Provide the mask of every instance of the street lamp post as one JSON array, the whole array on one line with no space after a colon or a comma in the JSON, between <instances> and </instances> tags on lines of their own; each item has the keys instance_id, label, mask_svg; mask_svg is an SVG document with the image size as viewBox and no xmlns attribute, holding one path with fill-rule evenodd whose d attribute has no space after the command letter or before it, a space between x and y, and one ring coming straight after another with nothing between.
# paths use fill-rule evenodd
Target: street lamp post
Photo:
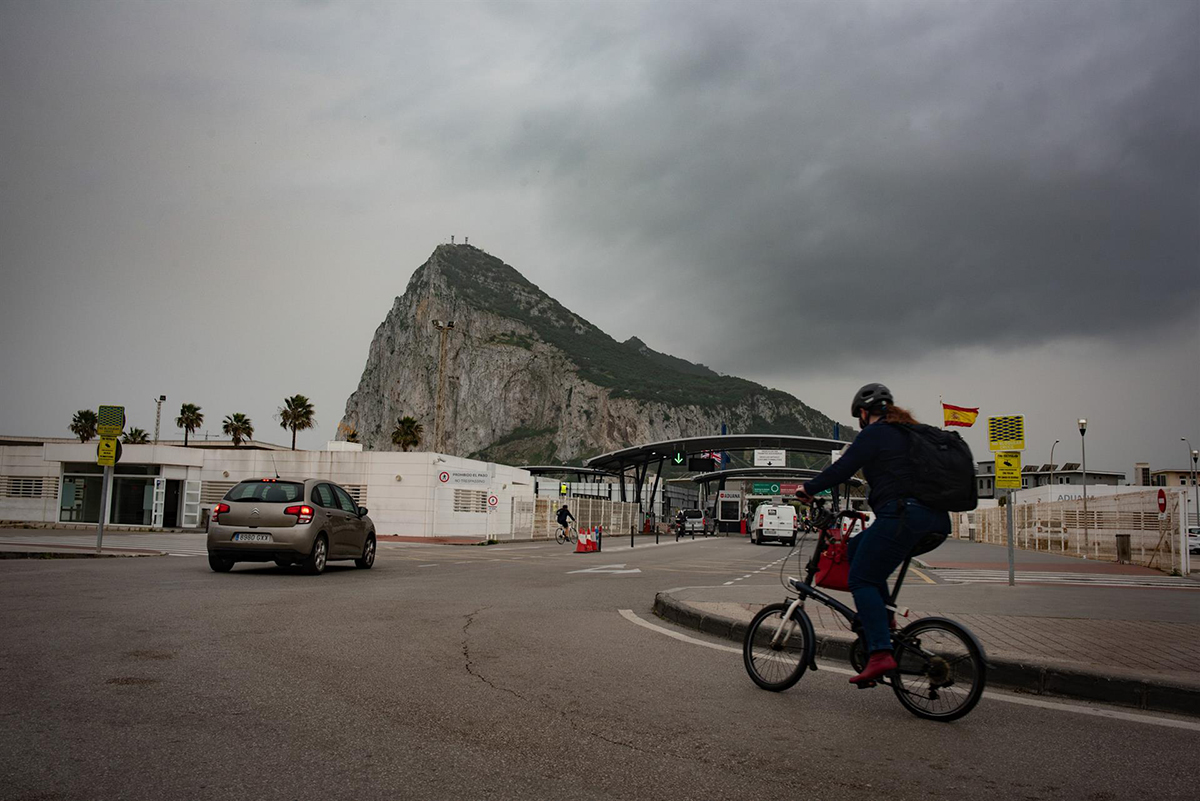
<instances>
[{"instance_id":1,"label":"street lamp post","mask_svg":"<svg viewBox=\"0 0 1200 801\"><path fill-rule=\"evenodd\" d=\"M154 444L158 444L159 438L161 415L161 409L162 403L166 401L167 397L166 395L160 395L155 401L157 405L156 412L156 416L154 436Z\"/></svg>"},{"instance_id":2,"label":"street lamp post","mask_svg":"<svg viewBox=\"0 0 1200 801\"><path fill-rule=\"evenodd\" d=\"M1191 475L1191 481L1193 485L1195 497L1195 506L1197 514L1197 521L1200 525L1200 485L1197 481L1197 464L1200 459L1200 451L1191 448L1190 442L1187 438L1181 437L1181 441L1185 442L1189 450L1192 464ZM1188 525L1186 513L1185 514L1185 527Z\"/></svg>"},{"instance_id":3,"label":"street lamp post","mask_svg":"<svg viewBox=\"0 0 1200 801\"><path fill-rule=\"evenodd\" d=\"M1087 421L1084 417L1078 420L1078 426L1081 436L1082 466L1083 507L1084 529L1084 541L1085 559L1087 549L1089 546L1089 532L1087 502L1086 448L1085 443L1086 439Z\"/></svg>"},{"instance_id":4,"label":"street lamp post","mask_svg":"<svg viewBox=\"0 0 1200 801\"><path fill-rule=\"evenodd\" d=\"M1054 449L1056 445L1060 443L1060 440L1055 440L1052 446L1050 454L1050 472L1049 483L1053 488L1054 482L1054 470L1055 466L1054 459ZM1053 500L1052 494L1049 500Z\"/></svg>"}]
</instances>

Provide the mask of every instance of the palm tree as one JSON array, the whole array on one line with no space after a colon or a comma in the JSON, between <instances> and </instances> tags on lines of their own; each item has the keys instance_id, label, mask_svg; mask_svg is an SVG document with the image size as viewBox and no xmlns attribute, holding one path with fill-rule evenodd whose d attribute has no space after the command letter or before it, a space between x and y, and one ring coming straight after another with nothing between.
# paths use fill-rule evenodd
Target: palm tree
<instances>
[{"instance_id":1,"label":"palm tree","mask_svg":"<svg viewBox=\"0 0 1200 801\"><path fill-rule=\"evenodd\" d=\"M236 413L226 416L223 422L223 431L226 435L230 436L235 447L241 444L241 442L252 439L254 432L252 421L247 416L242 413Z\"/></svg>"},{"instance_id":2,"label":"palm tree","mask_svg":"<svg viewBox=\"0 0 1200 801\"><path fill-rule=\"evenodd\" d=\"M284 399L284 406L278 409L276 417L280 422L281 428L290 429L292 433L292 440L291 449L295 451L296 431L315 428L314 407L307 397L298 394Z\"/></svg>"},{"instance_id":3,"label":"palm tree","mask_svg":"<svg viewBox=\"0 0 1200 801\"><path fill-rule=\"evenodd\" d=\"M76 412L69 427L72 433L80 438L80 442L86 442L96 436L98 423L97 415L94 411L85 409Z\"/></svg>"},{"instance_id":4,"label":"palm tree","mask_svg":"<svg viewBox=\"0 0 1200 801\"><path fill-rule=\"evenodd\" d=\"M407 452L411 448L420 446L424 427L414 418L410 416L405 416L398 419L398 423L391 436L393 444L400 446L403 451Z\"/></svg>"},{"instance_id":5,"label":"palm tree","mask_svg":"<svg viewBox=\"0 0 1200 801\"><path fill-rule=\"evenodd\" d=\"M149 443L149 437L146 431L136 427L134 427L125 432L122 439L123 444L145 444Z\"/></svg>"},{"instance_id":6,"label":"palm tree","mask_svg":"<svg viewBox=\"0 0 1200 801\"><path fill-rule=\"evenodd\" d=\"M184 446L187 447L189 434L194 432L203 424L204 416L201 411L201 407L190 403L184 403L181 407L179 416L175 419L175 425L184 430L185 436Z\"/></svg>"}]
</instances>

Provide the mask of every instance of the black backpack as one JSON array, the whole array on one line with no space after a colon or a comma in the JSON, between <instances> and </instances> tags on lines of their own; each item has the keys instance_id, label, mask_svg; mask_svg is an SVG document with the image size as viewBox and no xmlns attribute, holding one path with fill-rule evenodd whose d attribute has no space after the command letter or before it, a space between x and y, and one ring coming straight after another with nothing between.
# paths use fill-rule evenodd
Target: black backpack
<instances>
[{"instance_id":1,"label":"black backpack","mask_svg":"<svg viewBox=\"0 0 1200 801\"><path fill-rule=\"evenodd\" d=\"M959 434L923 424L894 424L907 432L912 476L909 494L924 505L935 510L949 512L962 512L975 510L978 500L974 460L969 447Z\"/></svg>"}]
</instances>

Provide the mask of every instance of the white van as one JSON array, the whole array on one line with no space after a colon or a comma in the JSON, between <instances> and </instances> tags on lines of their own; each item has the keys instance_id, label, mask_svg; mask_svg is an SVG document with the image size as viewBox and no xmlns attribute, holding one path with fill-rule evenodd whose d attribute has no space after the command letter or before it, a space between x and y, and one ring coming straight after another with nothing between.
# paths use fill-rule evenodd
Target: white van
<instances>
[{"instance_id":1,"label":"white van","mask_svg":"<svg viewBox=\"0 0 1200 801\"><path fill-rule=\"evenodd\" d=\"M794 547L797 535L797 517L795 508L787 504L771 504L765 503L758 506L750 522L750 539L755 545L772 540L782 542Z\"/></svg>"}]
</instances>

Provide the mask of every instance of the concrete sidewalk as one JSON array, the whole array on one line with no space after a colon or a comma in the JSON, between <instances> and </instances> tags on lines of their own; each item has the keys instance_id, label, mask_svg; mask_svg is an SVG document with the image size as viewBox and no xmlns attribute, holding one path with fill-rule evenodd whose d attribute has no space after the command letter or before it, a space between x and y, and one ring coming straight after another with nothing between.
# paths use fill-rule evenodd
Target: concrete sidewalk
<instances>
[{"instance_id":1,"label":"concrete sidewalk","mask_svg":"<svg viewBox=\"0 0 1200 801\"><path fill-rule=\"evenodd\" d=\"M1032 577L1062 574L1062 583L948 583L942 576L959 574L968 566L1007 569L1007 550L994 546L952 540L921 560L927 565L906 579L899 602L912 608L908 620L934 615L952 618L970 628L984 645L989 664L988 686L1034 693L1108 702L1159 711L1200 715L1200 585L1181 578L1171 587L1113 586L1069 583L1089 576L1063 568L1063 563L1080 564L1081 559L1017 551L1018 581L1022 570ZM785 600L787 593L778 582L731 586L685 587L658 593L654 606L657 615L682 625L741 642L750 619L764 605ZM854 639L843 618L811 600L806 605L817 635L819 657L845 662ZM1135 566L1113 564L1086 562L1098 579L1115 575L1164 575ZM831 594L853 607L848 592Z\"/></svg>"}]
</instances>

